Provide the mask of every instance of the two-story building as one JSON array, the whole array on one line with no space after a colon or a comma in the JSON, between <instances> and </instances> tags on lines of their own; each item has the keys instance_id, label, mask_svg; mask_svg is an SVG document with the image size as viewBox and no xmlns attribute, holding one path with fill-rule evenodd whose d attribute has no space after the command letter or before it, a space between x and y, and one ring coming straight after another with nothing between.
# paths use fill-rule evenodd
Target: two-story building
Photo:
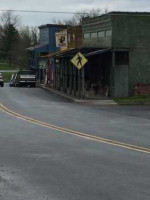
<instances>
[{"instance_id":1,"label":"two-story building","mask_svg":"<svg viewBox=\"0 0 150 200\"><path fill-rule=\"evenodd\" d=\"M72 81L73 83L73 79L77 79L78 73L77 74L77 69L71 65L70 60L72 56L73 55L74 55L77 50L78 49L82 48L82 26L80 25L81 26L67 27L69 28L63 30L56 33L56 43L58 39L64 36L65 36L67 41L65 44L66 45L65 48L60 46L60 51L55 53L51 53L46 56L42 56L45 58L47 58L49 64L47 67L47 85L48 85L57 89L65 92L70 91L69 93L73 93L73 90L77 91L76 87L77 83L74 84L74 88L71 83ZM75 71L75 77L73 74L73 67ZM72 77L74 76L75 78Z\"/></svg>"},{"instance_id":2,"label":"two-story building","mask_svg":"<svg viewBox=\"0 0 150 200\"><path fill-rule=\"evenodd\" d=\"M67 50L49 54L46 58L53 58L53 63L49 66L53 66L52 78L53 82L52 86L56 89L72 95L78 96L80 98L84 97L93 98L97 98L109 96L122 97L127 97L134 94L135 84L139 83L150 84L150 59L149 55L150 49L150 13L136 12L111 12L97 17L84 19L82 26L76 27L71 27L67 29L68 44L68 48ZM71 60L79 51L87 58L88 62L79 71L71 62Z\"/></svg>"},{"instance_id":3,"label":"two-story building","mask_svg":"<svg viewBox=\"0 0 150 200\"><path fill-rule=\"evenodd\" d=\"M109 51L93 56L94 61L94 65L89 65L89 70L94 73L94 80L96 80L99 88L99 82L103 81L103 84L106 84L109 89L109 93L111 96L124 97L134 94L134 85L137 83L145 83L150 84L150 55L149 57L150 49L150 13L136 12L111 12L101 16L90 19L89 18L85 19L82 25L83 33L83 46L87 48L91 47L95 47L107 49ZM94 72L95 68L96 68L97 73ZM91 77L89 81L92 81Z\"/></svg>"},{"instance_id":4,"label":"two-story building","mask_svg":"<svg viewBox=\"0 0 150 200\"><path fill-rule=\"evenodd\" d=\"M42 79L43 70L45 67L45 59L42 59L41 57L50 53L52 53L56 52L60 50L60 49L61 48L56 46L56 41L55 36L56 32L57 32L65 28L67 26L63 25L51 24L47 24L45 25L39 26L40 36L39 40L39 44L35 46L30 47L27 49L28 63L29 68L32 69L36 70L38 74L40 74ZM41 74L40 72L41 70ZM39 69L40 68L42 69Z\"/></svg>"}]
</instances>

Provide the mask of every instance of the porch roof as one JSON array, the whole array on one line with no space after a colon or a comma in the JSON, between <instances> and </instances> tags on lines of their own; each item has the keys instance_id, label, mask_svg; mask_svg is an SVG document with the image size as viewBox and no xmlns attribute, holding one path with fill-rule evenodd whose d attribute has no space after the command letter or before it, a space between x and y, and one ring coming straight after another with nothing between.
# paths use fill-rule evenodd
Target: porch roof
<instances>
[{"instance_id":1,"label":"porch roof","mask_svg":"<svg viewBox=\"0 0 150 200\"><path fill-rule=\"evenodd\" d=\"M85 56L87 57L96 55L110 51L112 50L110 49L105 48L101 49L103 48L83 48L79 49L67 49L63 51L60 51L56 52L43 56L40 57L45 58L60 57L71 57L75 55L76 53L80 52Z\"/></svg>"},{"instance_id":2,"label":"porch roof","mask_svg":"<svg viewBox=\"0 0 150 200\"><path fill-rule=\"evenodd\" d=\"M57 55L59 55L63 53L69 52L70 51L74 49L66 49L66 50L54 52L40 57L43 58L49 58L53 57Z\"/></svg>"},{"instance_id":3,"label":"porch roof","mask_svg":"<svg viewBox=\"0 0 150 200\"><path fill-rule=\"evenodd\" d=\"M83 54L83 55L87 57L96 55L110 51L111 51L111 49L107 49L93 48L82 48L80 49L73 49L69 51L60 53L55 55L57 57L71 57L75 55L75 54L79 52Z\"/></svg>"}]
</instances>

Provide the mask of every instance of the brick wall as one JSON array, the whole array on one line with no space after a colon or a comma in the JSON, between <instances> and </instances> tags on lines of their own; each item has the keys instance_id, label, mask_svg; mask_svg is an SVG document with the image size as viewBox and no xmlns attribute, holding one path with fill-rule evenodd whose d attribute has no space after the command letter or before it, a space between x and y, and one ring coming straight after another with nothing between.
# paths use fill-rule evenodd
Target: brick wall
<instances>
[{"instance_id":1,"label":"brick wall","mask_svg":"<svg viewBox=\"0 0 150 200\"><path fill-rule=\"evenodd\" d=\"M137 85L136 83L134 87L135 95L140 95L138 96L142 95L146 95L150 94L150 85L148 84L141 83L137 83Z\"/></svg>"}]
</instances>

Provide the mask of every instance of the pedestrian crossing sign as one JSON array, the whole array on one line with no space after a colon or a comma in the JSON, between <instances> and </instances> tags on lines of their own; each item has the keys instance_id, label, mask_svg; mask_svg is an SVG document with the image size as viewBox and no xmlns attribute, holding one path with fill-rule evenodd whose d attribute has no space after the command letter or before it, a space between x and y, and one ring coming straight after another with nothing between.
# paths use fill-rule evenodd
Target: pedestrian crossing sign
<instances>
[{"instance_id":1,"label":"pedestrian crossing sign","mask_svg":"<svg viewBox=\"0 0 150 200\"><path fill-rule=\"evenodd\" d=\"M88 61L85 57L84 55L79 52L72 58L71 62L79 69L81 69Z\"/></svg>"}]
</instances>

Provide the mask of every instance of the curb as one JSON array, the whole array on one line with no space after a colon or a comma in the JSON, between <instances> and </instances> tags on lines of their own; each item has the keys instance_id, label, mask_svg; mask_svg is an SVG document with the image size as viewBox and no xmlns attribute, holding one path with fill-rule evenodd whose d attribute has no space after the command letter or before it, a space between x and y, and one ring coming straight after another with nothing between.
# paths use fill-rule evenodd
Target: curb
<instances>
[{"instance_id":1,"label":"curb","mask_svg":"<svg viewBox=\"0 0 150 200\"><path fill-rule=\"evenodd\" d=\"M62 93L56 90L46 87L42 85L43 86L39 86L42 88L47 90L60 96L64 97L73 101L77 103L81 103L87 105L117 105L119 104L114 101L110 99L106 100L87 100L79 99L71 97L68 95Z\"/></svg>"}]
</instances>

